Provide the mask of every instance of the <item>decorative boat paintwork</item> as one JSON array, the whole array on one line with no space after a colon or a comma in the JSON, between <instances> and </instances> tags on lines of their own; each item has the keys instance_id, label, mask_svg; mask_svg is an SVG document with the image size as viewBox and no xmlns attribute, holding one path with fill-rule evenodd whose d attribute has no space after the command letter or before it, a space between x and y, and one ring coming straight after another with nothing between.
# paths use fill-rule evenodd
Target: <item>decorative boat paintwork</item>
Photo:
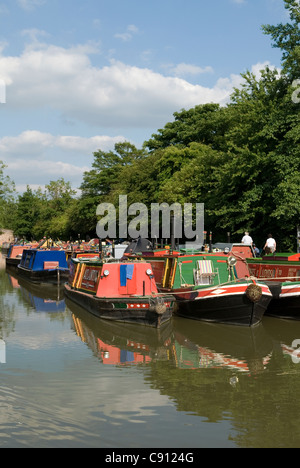
<instances>
[{"instance_id":1,"label":"decorative boat paintwork","mask_svg":"<svg viewBox=\"0 0 300 468\"><path fill-rule=\"evenodd\" d=\"M243 252L236 251L230 255L223 252L187 254L178 252L163 251L153 253L147 252L142 255L152 266L156 282L159 290L174 295L177 301L176 314L180 316L196 320L223 323L234 325L253 326L260 322L272 298L269 287L265 284L252 278L247 267Z\"/></svg>"},{"instance_id":2,"label":"decorative boat paintwork","mask_svg":"<svg viewBox=\"0 0 300 468\"><path fill-rule=\"evenodd\" d=\"M17 267L19 264L22 258L23 251L26 249L26 250L37 247L37 244L27 245L16 245L12 244L9 249L6 258L6 266L9 267Z\"/></svg>"},{"instance_id":3,"label":"decorative boat paintwork","mask_svg":"<svg viewBox=\"0 0 300 468\"><path fill-rule=\"evenodd\" d=\"M145 262L114 262L104 263L98 258L82 258L71 259L69 281L65 285L65 293L66 297L78 304L91 313L103 319L140 324L158 328L163 324L171 319L175 303L174 297L169 294L159 295L150 264Z\"/></svg>"},{"instance_id":4,"label":"decorative boat paintwork","mask_svg":"<svg viewBox=\"0 0 300 468\"><path fill-rule=\"evenodd\" d=\"M267 284L272 293L273 298L268 307L266 314L275 317L289 319L300 320L300 253L293 254L289 253L279 253L274 255L267 255L260 258L247 258L247 263L251 274Z\"/></svg>"},{"instance_id":5,"label":"decorative boat paintwork","mask_svg":"<svg viewBox=\"0 0 300 468\"><path fill-rule=\"evenodd\" d=\"M66 258L66 253L62 250L51 250L25 249L23 252L21 261L17 268L18 275L19 275L31 281L38 282L53 282L57 283L61 282L65 282L69 274L69 270Z\"/></svg>"},{"instance_id":6,"label":"decorative boat paintwork","mask_svg":"<svg viewBox=\"0 0 300 468\"><path fill-rule=\"evenodd\" d=\"M300 253L290 254L292 253L280 253L273 255L266 255L260 258L247 258L248 267L251 275L257 278L269 281L300 281Z\"/></svg>"}]
</instances>

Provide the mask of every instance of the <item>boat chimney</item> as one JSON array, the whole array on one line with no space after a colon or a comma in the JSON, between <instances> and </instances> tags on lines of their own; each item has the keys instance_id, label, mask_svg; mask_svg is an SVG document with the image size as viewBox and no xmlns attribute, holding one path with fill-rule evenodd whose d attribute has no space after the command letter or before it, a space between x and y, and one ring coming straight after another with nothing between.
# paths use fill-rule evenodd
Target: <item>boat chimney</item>
<instances>
[{"instance_id":1,"label":"boat chimney","mask_svg":"<svg viewBox=\"0 0 300 468\"><path fill-rule=\"evenodd\" d=\"M212 250L212 233L210 230L209 239L209 251L211 254Z\"/></svg>"}]
</instances>

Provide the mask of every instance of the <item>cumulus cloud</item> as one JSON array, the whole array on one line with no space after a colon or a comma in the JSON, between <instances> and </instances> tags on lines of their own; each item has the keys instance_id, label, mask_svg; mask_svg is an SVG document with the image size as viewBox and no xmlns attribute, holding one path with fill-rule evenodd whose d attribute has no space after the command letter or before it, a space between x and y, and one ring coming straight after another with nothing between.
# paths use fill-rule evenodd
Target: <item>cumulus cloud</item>
<instances>
[{"instance_id":1,"label":"cumulus cloud","mask_svg":"<svg viewBox=\"0 0 300 468\"><path fill-rule=\"evenodd\" d=\"M15 181L16 185L17 191L21 192L25 190L28 183L32 188L39 186L43 187L51 180L56 180L62 177L71 182L74 188L78 188L82 181L83 173L90 170L93 157L93 153L100 149L106 151L113 149L114 145L121 141L125 141L125 138L121 136L112 137L104 136L95 136L88 138L65 135L54 135L42 132L30 130L31 131L25 131L16 136L8 136L0 138L0 150L1 158L7 166L7 174Z\"/></svg>"},{"instance_id":2,"label":"cumulus cloud","mask_svg":"<svg viewBox=\"0 0 300 468\"><path fill-rule=\"evenodd\" d=\"M90 170L90 166L82 165L82 166L61 161L54 161L51 159L40 160L40 159L15 158L4 161L8 167L7 171L12 179L15 183L17 192L23 192L28 185L33 189L40 187L44 189L46 184L47 184L52 180L56 180L63 178L70 183L74 189L79 189L85 172Z\"/></svg>"},{"instance_id":3,"label":"cumulus cloud","mask_svg":"<svg viewBox=\"0 0 300 468\"><path fill-rule=\"evenodd\" d=\"M88 44L67 49L52 45L35 43L25 49L20 56L10 56L0 55L0 76L5 80L7 87L7 106L13 109L37 109L46 107L57 110L67 117L100 127L148 127L155 128L170 119L176 110L186 107L192 107L198 104L210 102L224 103L229 99L228 86L222 89L222 82L218 82L211 88L192 84L180 77L165 76L150 69L128 65L119 61L113 61L102 67L93 66L89 55L99 52L95 44ZM193 73L203 71L209 72L209 67L203 70L185 64L178 67L177 71Z\"/></svg>"},{"instance_id":4,"label":"cumulus cloud","mask_svg":"<svg viewBox=\"0 0 300 468\"><path fill-rule=\"evenodd\" d=\"M2 155L37 154L41 157L50 149L59 149L70 153L74 158L74 152L82 155L82 156L90 154L100 149L104 151L112 149L116 143L126 140L122 135L113 137L105 136L94 136L89 138L74 136L56 136L48 133L32 130L27 130L16 136L7 136L0 139L0 152Z\"/></svg>"},{"instance_id":5,"label":"cumulus cloud","mask_svg":"<svg viewBox=\"0 0 300 468\"><path fill-rule=\"evenodd\" d=\"M87 138L69 135L56 135L36 130L27 130L15 136L3 136L0 140L0 150L1 158L8 166L8 175L15 180L17 187L25 182L30 184L49 183L49 176L58 178L64 176L78 186L82 180L82 173L90 168L93 158L92 153L99 149L106 151L113 149L115 143L126 140L120 133L132 128L137 132L142 129L156 129L173 119L173 113L183 108L188 109L200 104L215 102L223 105L228 102L234 87L239 87L242 79L240 75L233 74L228 77L218 79L213 86L207 87L191 83L182 76L213 72L209 65L203 68L183 63L173 67L174 77L167 73L163 75L148 68L137 67L113 60L102 66L95 66L92 61L93 54L97 54L97 60L101 58L99 44L93 42L68 48L40 43L38 37L46 35L42 30L32 29L22 32L32 40L18 57L5 55L5 47L0 47L0 79L5 83L6 97L5 109L12 115L24 110L28 113L46 109L49 113L52 109L67 121L92 125L100 134ZM252 66L252 71L257 74L261 69L270 64L266 63ZM115 129L115 137L106 136L104 128ZM134 28L130 28L131 33L135 32Z\"/></svg>"},{"instance_id":6,"label":"cumulus cloud","mask_svg":"<svg viewBox=\"0 0 300 468\"><path fill-rule=\"evenodd\" d=\"M170 72L172 72L175 76L182 77L190 75L197 75L205 73L213 73L213 69L211 66L201 67L192 64L180 63L173 67L170 67Z\"/></svg>"}]
</instances>

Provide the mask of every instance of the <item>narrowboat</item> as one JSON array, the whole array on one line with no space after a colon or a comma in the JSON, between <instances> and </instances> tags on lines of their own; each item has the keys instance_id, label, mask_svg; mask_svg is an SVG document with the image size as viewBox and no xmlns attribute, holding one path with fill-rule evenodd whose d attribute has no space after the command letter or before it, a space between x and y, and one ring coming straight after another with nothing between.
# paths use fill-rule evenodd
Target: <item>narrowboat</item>
<instances>
[{"instance_id":1,"label":"narrowboat","mask_svg":"<svg viewBox=\"0 0 300 468\"><path fill-rule=\"evenodd\" d=\"M248 258L246 259L250 273L254 277L270 281L300 281L300 253L280 253L276 254L271 254L258 258Z\"/></svg>"},{"instance_id":2,"label":"narrowboat","mask_svg":"<svg viewBox=\"0 0 300 468\"><path fill-rule=\"evenodd\" d=\"M260 280L264 281L268 285L273 297L265 314L275 317L289 319L300 320L300 253L279 253L266 255L260 258L247 258L247 263L251 274Z\"/></svg>"},{"instance_id":3,"label":"narrowboat","mask_svg":"<svg viewBox=\"0 0 300 468\"><path fill-rule=\"evenodd\" d=\"M158 328L171 319L175 305L174 297L170 294L159 294L150 264L142 261L134 262L104 262L98 259L80 257L71 259L69 281L65 285L65 296L99 318L123 322L147 325L151 327Z\"/></svg>"},{"instance_id":4,"label":"narrowboat","mask_svg":"<svg viewBox=\"0 0 300 468\"><path fill-rule=\"evenodd\" d=\"M300 282L292 281L284 281L280 282L272 281L266 282L272 294L272 299L266 311L265 315L279 318L286 319L300 320Z\"/></svg>"},{"instance_id":5,"label":"narrowboat","mask_svg":"<svg viewBox=\"0 0 300 468\"><path fill-rule=\"evenodd\" d=\"M21 260L23 252L26 249L36 248L38 244L32 245L20 245L12 244L9 249L6 258L6 266L9 267L16 267L18 266Z\"/></svg>"},{"instance_id":6,"label":"narrowboat","mask_svg":"<svg viewBox=\"0 0 300 468\"><path fill-rule=\"evenodd\" d=\"M271 290L263 281L257 281L251 277L245 259L236 252L229 255L224 252L190 254L176 251L145 253L144 257L151 264L158 289L163 292L171 294L175 297L177 304L175 314L189 319L230 324L231 325L254 326L260 323L272 298Z\"/></svg>"},{"instance_id":7,"label":"narrowboat","mask_svg":"<svg viewBox=\"0 0 300 468\"><path fill-rule=\"evenodd\" d=\"M18 275L34 282L52 282L57 283L64 282L68 279L69 271L65 251L53 250L25 249L22 254L22 258L17 268Z\"/></svg>"}]
</instances>

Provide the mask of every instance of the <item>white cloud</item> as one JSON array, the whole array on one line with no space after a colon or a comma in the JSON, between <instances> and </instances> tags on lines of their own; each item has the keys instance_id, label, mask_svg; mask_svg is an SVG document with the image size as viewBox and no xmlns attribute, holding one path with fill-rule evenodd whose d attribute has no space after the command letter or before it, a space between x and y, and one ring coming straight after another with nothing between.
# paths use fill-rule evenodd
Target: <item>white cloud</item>
<instances>
[{"instance_id":1,"label":"white cloud","mask_svg":"<svg viewBox=\"0 0 300 468\"><path fill-rule=\"evenodd\" d=\"M78 188L81 184L84 172L90 170L93 159L93 153L98 150L107 151L113 149L115 144L126 139L121 136L112 137L106 136L95 136L88 138L64 135L59 136L32 130L25 131L16 136L7 136L0 139L0 149L1 159L7 166L6 174L10 176L15 182L17 191L22 192L26 189L26 184L30 185L33 189L39 186L43 187L51 180L56 180L62 177L67 181L71 181L73 188Z\"/></svg>"},{"instance_id":2,"label":"white cloud","mask_svg":"<svg viewBox=\"0 0 300 468\"><path fill-rule=\"evenodd\" d=\"M170 67L169 69L171 73L178 77L182 77L190 75L197 75L205 73L213 73L213 69L211 66L201 67L192 64L180 63L173 67Z\"/></svg>"},{"instance_id":3,"label":"white cloud","mask_svg":"<svg viewBox=\"0 0 300 468\"><path fill-rule=\"evenodd\" d=\"M93 158L93 153L99 149L106 151L113 149L115 143L126 140L120 133L127 129L134 129L136 133L141 129L157 129L173 119L173 113L183 108L188 109L200 104L215 102L223 105L228 102L234 87L239 87L242 79L240 75L232 75L219 79L210 87L192 84L179 76L185 73L193 74L211 71L210 67L202 68L182 63L174 68L178 76L166 76L151 69L128 65L119 61L112 61L106 66L93 66L90 54L99 54L99 44L92 42L67 49L62 47L38 43L37 37L43 31L31 30L26 32L35 40L18 56L6 56L0 46L0 78L4 81L6 89L6 102L2 109L4 115L6 108L10 116L25 110L29 116L31 111L52 110L62 115L66 121L81 122L101 129L101 134L88 137L69 135L57 135L32 129L24 131L17 136L3 136L0 140L0 150L1 158L8 166L7 174L16 182L17 187L28 183L42 185L49 182L49 176L53 180L63 176L77 186L81 184L83 171L90 169ZM253 73L258 74L261 69L270 64L266 62L257 64L252 67ZM112 137L102 134L104 127L114 129L117 136Z\"/></svg>"},{"instance_id":4,"label":"white cloud","mask_svg":"<svg viewBox=\"0 0 300 468\"><path fill-rule=\"evenodd\" d=\"M162 75L147 68L141 68L116 61L112 61L102 68L93 66L90 59L91 54L99 52L97 45L91 43L68 49L52 45L35 43L25 49L20 56L10 56L0 55L0 76L5 80L7 87L7 107L13 109L41 109L47 107L60 112L66 117L101 127L147 127L155 128L172 118L174 112L185 107L192 107L198 104L210 102L225 103L228 98L228 82L223 89L221 80L210 88L192 84L182 78ZM209 67L202 69L182 64L178 66L177 71L193 73L203 71L210 71Z\"/></svg>"},{"instance_id":5,"label":"white cloud","mask_svg":"<svg viewBox=\"0 0 300 468\"><path fill-rule=\"evenodd\" d=\"M271 64L269 61L266 61L262 63L260 62L256 64L251 67L251 72L255 75L258 80L261 78L261 71L267 67L271 68L269 69L271 70L275 70L276 67L272 65ZM277 69L280 73L280 69L278 68Z\"/></svg>"},{"instance_id":6,"label":"white cloud","mask_svg":"<svg viewBox=\"0 0 300 468\"><path fill-rule=\"evenodd\" d=\"M61 161L54 161L51 159L42 160L38 159L34 159L14 158L11 162L9 158L6 162L7 168L7 172L16 185L17 192L23 192L28 184L33 189L40 187L43 189L51 180L57 180L64 177L65 181L71 182L72 187L75 189L79 188L83 179L83 173L90 170L90 167L86 165L79 165L68 163Z\"/></svg>"},{"instance_id":7,"label":"white cloud","mask_svg":"<svg viewBox=\"0 0 300 468\"><path fill-rule=\"evenodd\" d=\"M117 136L113 137L105 136L96 136L88 138L73 136L55 136L49 133L46 133L34 130L27 130L16 136L7 136L0 139L0 153L7 156L11 155L16 156L21 155L34 155L36 154L42 157L46 154L48 150L57 149L67 152L69 152L70 156L74 157L74 152L79 154L88 156L100 149L104 151L112 149L116 143L126 140L123 136Z\"/></svg>"}]
</instances>

